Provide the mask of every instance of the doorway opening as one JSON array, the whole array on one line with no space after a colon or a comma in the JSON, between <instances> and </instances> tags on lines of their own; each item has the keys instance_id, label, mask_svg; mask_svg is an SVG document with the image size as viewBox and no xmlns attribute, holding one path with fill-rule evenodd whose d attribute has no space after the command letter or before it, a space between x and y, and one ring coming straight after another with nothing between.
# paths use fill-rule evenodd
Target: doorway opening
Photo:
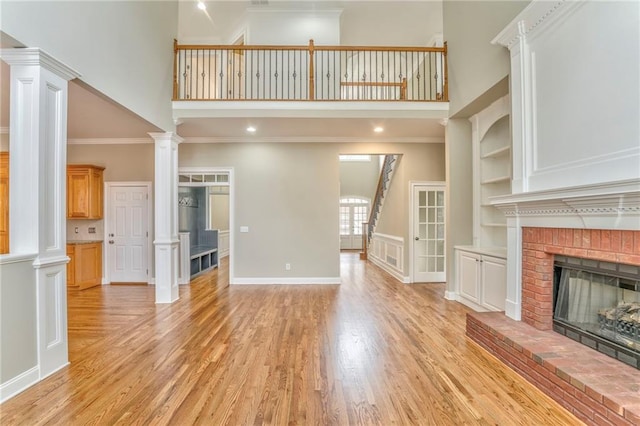
<instances>
[{"instance_id":1,"label":"doorway opening","mask_svg":"<svg viewBox=\"0 0 640 426\"><path fill-rule=\"evenodd\" d=\"M232 253L233 241L233 168L180 168L178 172L179 177L178 188L178 222L180 246L179 284L188 284L192 278L211 270L219 267L221 259L228 257L229 265L229 280L224 282L232 283L233 271Z\"/></svg>"}]
</instances>

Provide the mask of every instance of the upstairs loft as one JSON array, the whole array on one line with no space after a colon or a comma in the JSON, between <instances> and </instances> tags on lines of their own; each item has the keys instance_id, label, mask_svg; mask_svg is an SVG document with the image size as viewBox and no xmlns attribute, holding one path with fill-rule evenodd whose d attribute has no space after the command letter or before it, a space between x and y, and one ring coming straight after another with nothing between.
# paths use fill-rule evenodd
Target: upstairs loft
<instances>
[{"instance_id":1,"label":"upstairs loft","mask_svg":"<svg viewBox=\"0 0 640 426\"><path fill-rule=\"evenodd\" d=\"M307 46L257 45L181 45L174 41L173 111L176 120L204 117L293 116L300 117L356 117L379 116L446 119L448 107L447 46L435 47L317 46L311 39Z\"/></svg>"}]
</instances>

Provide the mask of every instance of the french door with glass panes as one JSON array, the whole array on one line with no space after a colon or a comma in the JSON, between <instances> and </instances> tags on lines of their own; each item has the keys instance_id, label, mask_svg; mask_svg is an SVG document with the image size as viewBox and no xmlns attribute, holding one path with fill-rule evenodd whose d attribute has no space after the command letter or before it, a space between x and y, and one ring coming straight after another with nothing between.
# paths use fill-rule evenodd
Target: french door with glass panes
<instances>
[{"instance_id":1,"label":"french door with glass panes","mask_svg":"<svg viewBox=\"0 0 640 426\"><path fill-rule=\"evenodd\" d=\"M444 203L445 197L445 186L417 185L413 189L413 282L442 282L446 281L445 270L445 207Z\"/></svg>"},{"instance_id":2,"label":"french door with glass panes","mask_svg":"<svg viewBox=\"0 0 640 426\"><path fill-rule=\"evenodd\" d=\"M369 200L363 198L353 197L343 197L340 201L340 250L362 250L362 223L368 221L369 205Z\"/></svg>"}]
</instances>

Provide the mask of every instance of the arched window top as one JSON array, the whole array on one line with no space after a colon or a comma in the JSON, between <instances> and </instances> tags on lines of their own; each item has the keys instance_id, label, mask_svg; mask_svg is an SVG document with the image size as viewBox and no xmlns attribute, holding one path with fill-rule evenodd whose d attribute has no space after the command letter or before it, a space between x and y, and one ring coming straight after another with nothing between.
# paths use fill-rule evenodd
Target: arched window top
<instances>
[{"instance_id":1,"label":"arched window top","mask_svg":"<svg viewBox=\"0 0 640 426\"><path fill-rule=\"evenodd\" d=\"M340 200L340 204L367 204L369 203L369 199L361 197L341 197Z\"/></svg>"}]
</instances>

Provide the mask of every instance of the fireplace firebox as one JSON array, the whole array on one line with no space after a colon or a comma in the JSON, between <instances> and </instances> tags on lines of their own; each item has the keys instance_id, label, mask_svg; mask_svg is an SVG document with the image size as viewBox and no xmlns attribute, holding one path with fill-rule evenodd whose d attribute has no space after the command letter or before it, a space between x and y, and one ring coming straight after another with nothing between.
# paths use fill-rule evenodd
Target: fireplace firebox
<instances>
[{"instance_id":1,"label":"fireplace firebox","mask_svg":"<svg viewBox=\"0 0 640 426\"><path fill-rule=\"evenodd\" d=\"M640 369L640 266L621 264L595 260L556 255L554 259L553 326L555 331L636 368Z\"/></svg>"}]
</instances>

